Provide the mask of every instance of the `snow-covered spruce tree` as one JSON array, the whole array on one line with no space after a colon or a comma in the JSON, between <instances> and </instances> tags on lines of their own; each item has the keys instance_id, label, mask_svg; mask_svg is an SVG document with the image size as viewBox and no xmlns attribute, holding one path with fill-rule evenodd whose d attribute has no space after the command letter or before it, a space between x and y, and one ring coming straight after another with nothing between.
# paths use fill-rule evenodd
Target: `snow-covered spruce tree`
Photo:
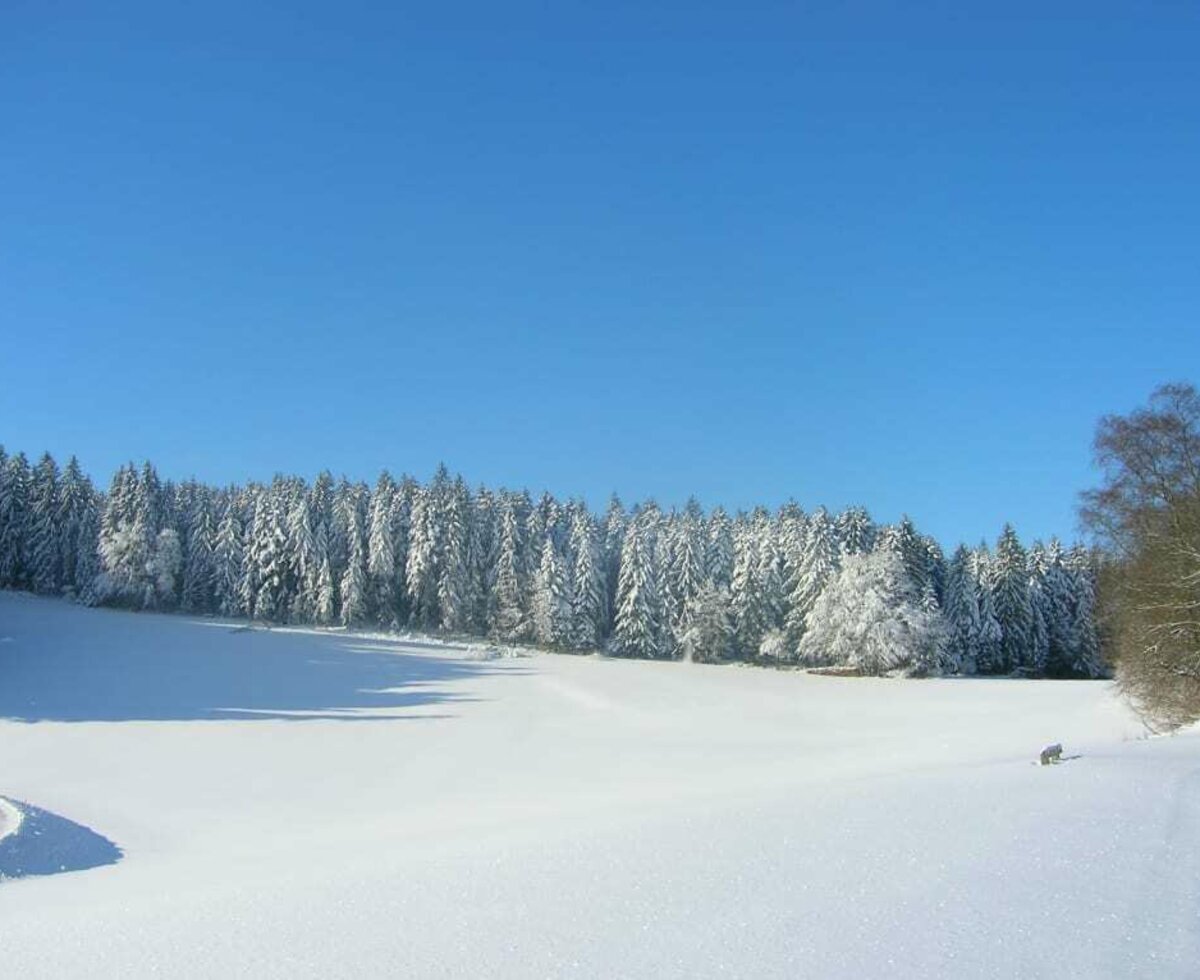
<instances>
[{"instance_id":1,"label":"snow-covered spruce tree","mask_svg":"<svg viewBox=\"0 0 1200 980\"><path fill-rule=\"evenodd\" d=\"M730 657L733 637L733 628L730 612L730 597L726 588L707 581L689 601L686 616L687 628L680 643L683 660L698 662L720 662Z\"/></svg>"},{"instance_id":2,"label":"snow-covered spruce tree","mask_svg":"<svg viewBox=\"0 0 1200 980\"><path fill-rule=\"evenodd\" d=\"M468 529L468 571L470 603L469 617L469 632L476 634L486 634L488 627L488 612L494 585L495 568L498 555L498 540L497 513L495 497L487 488L480 486L472 496L472 511Z\"/></svg>"},{"instance_id":3,"label":"snow-covered spruce tree","mask_svg":"<svg viewBox=\"0 0 1200 980\"><path fill-rule=\"evenodd\" d=\"M398 624L396 559L393 535L393 510L396 487L390 475L385 470L378 479L370 499L367 540L368 560L367 566L371 613L376 623L385 627Z\"/></svg>"},{"instance_id":4,"label":"snow-covered spruce tree","mask_svg":"<svg viewBox=\"0 0 1200 980\"><path fill-rule=\"evenodd\" d=\"M569 645L571 621L571 609L569 591L563 569L563 565L552 536L547 534L544 542L536 581L532 614L535 641L543 646L562 648Z\"/></svg>"},{"instance_id":5,"label":"snow-covered spruce tree","mask_svg":"<svg viewBox=\"0 0 1200 980\"><path fill-rule=\"evenodd\" d=\"M158 532L148 570L154 588L154 607L162 609L172 609L177 606L179 599L179 591L183 562L183 552L179 534L174 528L164 527Z\"/></svg>"},{"instance_id":6,"label":"snow-covered spruce tree","mask_svg":"<svg viewBox=\"0 0 1200 980\"><path fill-rule=\"evenodd\" d=\"M353 626L361 624L368 619L367 549L365 535L362 503L357 488L348 494L341 501L348 545L346 564L340 583L340 593L341 603L340 614L342 625Z\"/></svg>"},{"instance_id":7,"label":"snow-covered spruce tree","mask_svg":"<svg viewBox=\"0 0 1200 980\"><path fill-rule=\"evenodd\" d=\"M60 541L63 585L68 594L80 597L91 583L86 574L81 578L78 570L80 561L91 561L84 553L87 546L81 539L83 527L91 520L98 528L98 503L93 485L88 477L84 474L76 457L72 455L63 471L59 496L59 511ZM91 547L94 552L95 544L94 538Z\"/></svg>"},{"instance_id":8,"label":"snow-covered spruce tree","mask_svg":"<svg viewBox=\"0 0 1200 980\"><path fill-rule=\"evenodd\" d=\"M1044 668L1047 675L1055 677L1069 677L1077 675L1076 662L1080 639L1073 607L1075 602L1075 584L1066 565L1066 557L1058 538L1052 538L1035 562L1031 556L1031 564L1038 579L1043 618L1047 629L1047 652Z\"/></svg>"},{"instance_id":9,"label":"snow-covered spruce tree","mask_svg":"<svg viewBox=\"0 0 1200 980\"><path fill-rule=\"evenodd\" d=\"M1002 647L1003 633L996 611L992 578L993 560L985 544L981 545L971 553L971 568L978 587L979 615L979 634L976 659L977 672L981 674L995 674L1004 672Z\"/></svg>"},{"instance_id":10,"label":"snow-covered spruce tree","mask_svg":"<svg viewBox=\"0 0 1200 980\"><path fill-rule=\"evenodd\" d=\"M799 651L801 661L811 666L840 665L856 668L865 675L879 675L900 669L919 674L936 673L944 661L945 627L941 615L923 610L915 585L898 557L887 549L867 554L849 555L813 605Z\"/></svg>"},{"instance_id":11,"label":"snow-covered spruce tree","mask_svg":"<svg viewBox=\"0 0 1200 980\"><path fill-rule=\"evenodd\" d=\"M396 577L394 591L398 623L410 622L412 610L408 600L407 581L407 567L410 548L413 504L419 489L415 480L409 476L402 476L393 495L390 514Z\"/></svg>"},{"instance_id":12,"label":"snow-covered spruce tree","mask_svg":"<svg viewBox=\"0 0 1200 980\"><path fill-rule=\"evenodd\" d=\"M300 486L287 503L286 526L287 551L292 589L289 600L288 617L290 621L303 623L314 622L316 618L316 595L319 572L319 561L312 513L310 492Z\"/></svg>"},{"instance_id":13,"label":"snow-covered spruce tree","mask_svg":"<svg viewBox=\"0 0 1200 980\"><path fill-rule=\"evenodd\" d=\"M79 520L73 576L72 580L75 596L81 602L87 605L95 605L99 600L98 589L101 573L101 562L99 550L100 513L98 501L93 499L92 505L83 510Z\"/></svg>"},{"instance_id":14,"label":"snow-covered spruce tree","mask_svg":"<svg viewBox=\"0 0 1200 980\"><path fill-rule=\"evenodd\" d=\"M674 515L667 534L670 544L664 578L664 589L666 596L667 617L674 644L677 648L688 628L688 605L701 589L707 577L706 563L707 539L703 513L698 502L693 497L687 503L682 515Z\"/></svg>"},{"instance_id":15,"label":"snow-covered spruce tree","mask_svg":"<svg viewBox=\"0 0 1200 980\"><path fill-rule=\"evenodd\" d=\"M500 506L500 525L497 567L489 618L489 634L504 642L519 642L528 638L530 632L527 614L524 604L525 586L524 546L521 523L513 495L505 494Z\"/></svg>"},{"instance_id":16,"label":"snow-covered spruce tree","mask_svg":"<svg viewBox=\"0 0 1200 980\"><path fill-rule=\"evenodd\" d=\"M709 514L706 565L709 580L720 587L728 588L732 580L734 557L733 525L723 508L717 507Z\"/></svg>"},{"instance_id":17,"label":"snow-covered spruce tree","mask_svg":"<svg viewBox=\"0 0 1200 980\"><path fill-rule=\"evenodd\" d=\"M655 659L663 656L662 619L662 606L651 534L647 521L636 519L629 522L622 547L614 630L612 641L612 652L619 656Z\"/></svg>"},{"instance_id":18,"label":"snow-covered spruce tree","mask_svg":"<svg viewBox=\"0 0 1200 980\"><path fill-rule=\"evenodd\" d=\"M756 659L763 634L770 625L764 603L764 596L757 579L759 567L758 540L754 524L743 515L739 515L733 530L734 554L730 593L730 609L733 619L734 657L744 660Z\"/></svg>"},{"instance_id":19,"label":"snow-covered spruce tree","mask_svg":"<svg viewBox=\"0 0 1200 980\"><path fill-rule=\"evenodd\" d=\"M139 481L136 470L131 465L120 469L113 479L102 520L99 544L102 574L98 587L99 601L135 608L148 608L153 605L154 587L150 574L156 535L146 487Z\"/></svg>"},{"instance_id":20,"label":"snow-covered spruce tree","mask_svg":"<svg viewBox=\"0 0 1200 980\"><path fill-rule=\"evenodd\" d=\"M568 643L575 650L589 650L598 648L604 636L607 614L605 606L606 588L598 547L598 530L585 509L581 508L573 515L570 544L574 559L572 580L571 621Z\"/></svg>"},{"instance_id":21,"label":"snow-covered spruce tree","mask_svg":"<svg viewBox=\"0 0 1200 980\"><path fill-rule=\"evenodd\" d=\"M0 588L21 588L27 584L27 570L28 530L30 522L30 473L27 460L23 452L17 452L6 459L0 471Z\"/></svg>"},{"instance_id":22,"label":"snow-covered spruce tree","mask_svg":"<svg viewBox=\"0 0 1200 980\"><path fill-rule=\"evenodd\" d=\"M1097 572L1096 559L1080 543L1070 549L1065 557L1065 568L1070 577L1072 599L1070 603L1071 629L1075 642L1072 670L1075 675L1085 677L1101 677L1105 672L1096 619Z\"/></svg>"},{"instance_id":23,"label":"snow-covered spruce tree","mask_svg":"<svg viewBox=\"0 0 1200 980\"><path fill-rule=\"evenodd\" d=\"M994 557L991 563L989 585L992 592L996 616L1002 632L999 670L1004 673L1022 669L1035 670L1033 634L1033 613L1030 596L1026 553L1011 525L1006 524L998 540Z\"/></svg>"},{"instance_id":24,"label":"snow-covered spruce tree","mask_svg":"<svg viewBox=\"0 0 1200 980\"><path fill-rule=\"evenodd\" d=\"M979 601L979 587L973 572L970 552L961 544L955 552L949 564L943 606L948 626L948 652L953 661L955 669L968 674L976 672L979 653L981 631Z\"/></svg>"},{"instance_id":25,"label":"snow-covered spruce tree","mask_svg":"<svg viewBox=\"0 0 1200 980\"><path fill-rule=\"evenodd\" d=\"M604 519L602 529L603 535L600 552L601 567L604 575L606 588L605 597L605 609L615 610L617 598L621 553L627 528L628 517L621 501L617 495L613 494L609 502Z\"/></svg>"},{"instance_id":26,"label":"snow-covered spruce tree","mask_svg":"<svg viewBox=\"0 0 1200 980\"><path fill-rule=\"evenodd\" d=\"M406 570L406 588L411 611L409 620L414 627L425 629L437 628L439 617L439 582L438 553L440 549L439 500L441 487L432 486L417 491L412 502L410 538Z\"/></svg>"},{"instance_id":27,"label":"snow-covered spruce tree","mask_svg":"<svg viewBox=\"0 0 1200 980\"><path fill-rule=\"evenodd\" d=\"M249 613L245 604L242 588L244 573L244 548L243 527L238 500L233 493L228 493L226 497L218 529L214 550L215 600L217 611L223 616L237 616Z\"/></svg>"},{"instance_id":28,"label":"snow-covered spruce tree","mask_svg":"<svg viewBox=\"0 0 1200 980\"><path fill-rule=\"evenodd\" d=\"M184 563L181 592L181 608L187 612L207 612L213 610L216 579L216 555L217 527L213 518L212 506L206 494L194 498L188 518L187 548Z\"/></svg>"},{"instance_id":29,"label":"snow-covered spruce tree","mask_svg":"<svg viewBox=\"0 0 1200 980\"><path fill-rule=\"evenodd\" d=\"M45 452L33 470L30 483L28 540L29 580L33 591L48 595L58 594L62 587L62 546L60 531L59 471L56 463L49 453Z\"/></svg>"},{"instance_id":30,"label":"snow-covered spruce tree","mask_svg":"<svg viewBox=\"0 0 1200 980\"><path fill-rule=\"evenodd\" d=\"M245 562L252 568L251 577L252 588L247 607L252 617L269 622L279 622L286 618L289 605L286 586L289 573L289 557L286 552L287 537L278 494L267 488L262 488L256 497Z\"/></svg>"},{"instance_id":31,"label":"snow-covered spruce tree","mask_svg":"<svg viewBox=\"0 0 1200 980\"><path fill-rule=\"evenodd\" d=\"M867 510L859 506L851 506L840 514L835 524L838 541L843 555L860 554L874 549L876 536L876 527Z\"/></svg>"},{"instance_id":32,"label":"snow-covered spruce tree","mask_svg":"<svg viewBox=\"0 0 1200 980\"><path fill-rule=\"evenodd\" d=\"M785 628L789 642L798 653L800 643L807 629L807 619L831 576L838 570L841 556L835 528L824 508L818 508L810 517L799 567L794 577L793 593L789 596Z\"/></svg>"},{"instance_id":33,"label":"snow-covered spruce tree","mask_svg":"<svg viewBox=\"0 0 1200 980\"><path fill-rule=\"evenodd\" d=\"M471 627L474 598L471 593L472 578L470 564L470 530L469 523L473 510L470 492L459 476L443 496L438 521L440 528L438 538L441 544L438 583L438 612L441 628L454 633L464 633Z\"/></svg>"}]
</instances>

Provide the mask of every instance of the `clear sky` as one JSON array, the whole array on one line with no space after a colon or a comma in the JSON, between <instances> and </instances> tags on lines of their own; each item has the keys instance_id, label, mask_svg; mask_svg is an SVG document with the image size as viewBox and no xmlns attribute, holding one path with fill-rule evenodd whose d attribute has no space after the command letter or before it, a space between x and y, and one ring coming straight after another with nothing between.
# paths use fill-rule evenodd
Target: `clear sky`
<instances>
[{"instance_id":1,"label":"clear sky","mask_svg":"<svg viewBox=\"0 0 1200 980\"><path fill-rule=\"evenodd\" d=\"M427 478L440 459L472 481L583 496L599 508L611 492L678 505L692 492L706 505L865 504L882 521L905 513L948 543L994 536L1006 518L1026 537L1074 534L1075 493L1091 482L1090 441L1098 414L1131 409L1163 380L1200 380L1200 4L1085 3L499 3L459 4L53 3L9 0L0 23L0 440L8 449L76 455L103 482L121 460L152 458L164 476L221 482L322 469L371 480L382 467Z\"/></svg>"}]
</instances>

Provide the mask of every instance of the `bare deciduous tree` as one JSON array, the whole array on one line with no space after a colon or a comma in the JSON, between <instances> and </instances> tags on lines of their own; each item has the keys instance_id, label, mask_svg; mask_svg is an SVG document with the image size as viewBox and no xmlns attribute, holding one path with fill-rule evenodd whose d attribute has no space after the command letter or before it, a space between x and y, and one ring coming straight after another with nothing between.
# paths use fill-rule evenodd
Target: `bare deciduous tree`
<instances>
[{"instance_id":1,"label":"bare deciduous tree","mask_svg":"<svg viewBox=\"0 0 1200 980\"><path fill-rule=\"evenodd\" d=\"M1102 487L1083 494L1080 516L1112 558L1101 581L1110 652L1115 660L1120 686L1152 726L1162 730L1200 719L1200 394L1189 384L1168 384L1153 392L1149 405L1126 416L1108 416L1100 421L1095 441L1096 461L1105 473Z\"/></svg>"}]
</instances>

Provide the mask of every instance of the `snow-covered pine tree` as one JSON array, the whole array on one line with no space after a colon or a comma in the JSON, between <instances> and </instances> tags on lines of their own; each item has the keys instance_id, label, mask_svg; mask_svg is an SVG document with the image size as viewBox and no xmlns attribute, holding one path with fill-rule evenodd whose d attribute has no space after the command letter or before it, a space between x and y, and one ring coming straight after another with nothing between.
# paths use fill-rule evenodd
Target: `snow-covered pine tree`
<instances>
[{"instance_id":1,"label":"snow-covered pine tree","mask_svg":"<svg viewBox=\"0 0 1200 980\"><path fill-rule=\"evenodd\" d=\"M211 502L205 494L195 496L188 518L187 549L184 566L181 594L181 608L187 612L208 612L213 609L216 580L216 556L217 526L214 520Z\"/></svg>"},{"instance_id":2,"label":"snow-covered pine tree","mask_svg":"<svg viewBox=\"0 0 1200 980\"><path fill-rule=\"evenodd\" d=\"M618 656L655 659L663 656L662 627L662 607L658 571L655 564L654 547L650 527L653 518L644 521L640 516L628 523L622 546L612 650Z\"/></svg>"},{"instance_id":3,"label":"snow-covered pine tree","mask_svg":"<svg viewBox=\"0 0 1200 980\"><path fill-rule=\"evenodd\" d=\"M366 622L368 613L367 551L362 510L358 492L353 491L342 499L348 549L346 566L341 579L340 588L341 607L340 613L342 625L353 626Z\"/></svg>"},{"instance_id":4,"label":"snow-covered pine tree","mask_svg":"<svg viewBox=\"0 0 1200 980\"><path fill-rule=\"evenodd\" d=\"M410 609L410 622L418 628L431 629L436 628L439 616L438 580L439 525L439 488L432 486L428 488L418 488L412 501L410 536L406 570L406 586Z\"/></svg>"},{"instance_id":5,"label":"snow-covered pine tree","mask_svg":"<svg viewBox=\"0 0 1200 980\"><path fill-rule=\"evenodd\" d=\"M488 629L488 611L493 590L498 549L497 511L495 497L486 487L480 486L473 496L472 514L469 524L468 553L469 592L471 596L471 607L469 615L470 631L477 634L486 633Z\"/></svg>"},{"instance_id":6,"label":"snow-covered pine tree","mask_svg":"<svg viewBox=\"0 0 1200 980\"><path fill-rule=\"evenodd\" d=\"M689 498L682 515L675 516L668 533L670 539L669 556L664 578L664 589L667 599L667 618L674 644L677 648L688 628L689 604L699 592L706 580L707 538L705 520L701 507L694 498Z\"/></svg>"},{"instance_id":7,"label":"snow-covered pine tree","mask_svg":"<svg viewBox=\"0 0 1200 980\"><path fill-rule=\"evenodd\" d=\"M995 555L991 563L989 584L992 592L996 616L1002 631L1000 671L1005 673L1020 669L1036 669L1034 639L1033 635L1034 623L1030 596L1026 553L1011 525L1006 524L998 540Z\"/></svg>"},{"instance_id":8,"label":"snow-covered pine tree","mask_svg":"<svg viewBox=\"0 0 1200 980\"><path fill-rule=\"evenodd\" d=\"M709 515L706 564L708 579L718 586L728 589L732 581L734 554L733 524L723 508L718 506L711 511Z\"/></svg>"},{"instance_id":9,"label":"snow-covered pine tree","mask_svg":"<svg viewBox=\"0 0 1200 980\"><path fill-rule=\"evenodd\" d=\"M246 563L251 569L247 607L251 617L269 622L281 622L288 612L288 598L286 592L289 558L286 552L287 538L278 494L269 488L261 488L255 499L254 512L246 555Z\"/></svg>"},{"instance_id":10,"label":"snow-covered pine tree","mask_svg":"<svg viewBox=\"0 0 1200 980\"><path fill-rule=\"evenodd\" d=\"M0 588L21 588L27 584L27 572L28 532L30 521L30 473L27 458L19 451L7 458L0 472Z\"/></svg>"},{"instance_id":11,"label":"snow-covered pine tree","mask_svg":"<svg viewBox=\"0 0 1200 980\"><path fill-rule=\"evenodd\" d=\"M551 534L546 534L536 580L532 616L535 641L541 645L556 648L566 647L569 643L571 622L571 608L569 591L563 569L563 564Z\"/></svg>"},{"instance_id":12,"label":"snow-covered pine tree","mask_svg":"<svg viewBox=\"0 0 1200 980\"><path fill-rule=\"evenodd\" d=\"M397 626L399 613L396 593L397 577L393 512L396 487L391 475L384 471L378 479L371 495L368 525L368 574L371 612L376 622L383 627Z\"/></svg>"},{"instance_id":13,"label":"snow-covered pine tree","mask_svg":"<svg viewBox=\"0 0 1200 980\"><path fill-rule=\"evenodd\" d=\"M598 531L590 515L581 507L573 514L570 545L574 558L572 581L571 621L569 644L573 649L585 650L598 648L605 634L607 614L605 607L606 585L599 555Z\"/></svg>"},{"instance_id":14,"label":"snow-covered pine tree","mask_svg":"<svg viewBox=\"0 0 1200 980\"><path fill-rule=\"evenodd\" d=\"M319 566L310 491L300 486L287 503L286 525L287 555L292 585L292 594L289 602L288 617L292 622L313 622L316 618L316 613Z\"/></svg>"},{"instance_id":15,"label":"snow-covered pine tree","mask_svg":"<svg viewBox=\"0 0 1200 980\"><path fill-rule=\"evenodd\" d=\"M1074 675L1085 677L1101 677L1105 672L1096 617L1097 561L1081 544L1076 544L1067 552L1064 562L1065 568L1071 579L1071 632L1075 639L1074 660L1072 666Z\"/></svg>"},{"instance_id":16,"label":"snow-covered pine tree","mask_svg":"<svg viewBox=\"0 0 1200 980\"><path fill-rule=\"evenodd\" d=\"M841 555L834 525L824 508L818 508L809 519L799 568L796 574L792 593L788 599L788 610L785 622L785 631L790 645L796 652L807 628L807 618L830 578L839 568Z\"/></svg>"},{"instance_id":17,"label":"snow-covered pine tree","mask_svg":"<svg viewBox=\"0 0 1200 980\"><path fill-rule=\"evenodd\" d=\"M1058 538L1052 538L1035 562L1031 553L1031 565L1038 580L1042 612L1047 632L1047 649L1045 661L1045 674L1056 677L1070 677L1076 674L1075 663L1079 640L1072 607L1075 601L1074 583L1066 565L1066 557Z\"/></svg>"},{"instance_id":18,"label":"snow-covered pine tree","mask_svg":"<svg viewBox=\"0 0 1200 980\"><path fill-rule=\"evenodd\" d=\"M875 547L876 527L867 510L860 506L852 506L843 511L836 520L837 537L843 555L858 554L871 551Z\"/></svg>"},{"instance_id":19,"label":"snow-covered pine tree","mask_svg":"<svg viewBox=\"0 0 1200 980\"><path fill-rule=\"evenodd\" d=\"M734 657L747 661L756 658L762 636L769 625L757 576L759 567L758 540L754 523L744 515L740 515L733 526L733 564L730 588L730 609L733 621L733 641Z\"/></svg>"},{"instance_id":20,"label":"snow-covered pine tree","mask_svg":"<svg viewBox=\"0 0 1200 980\"><path fill-rule=\"evenodd\" d=\"M604 608L615 611L622 549L627 527L628 518L624 506L617 495L613 493L608 505L603 524L603 536L600 552L601 565L606 587Z\"/></svg>"},{"instance_id":21,"label":"snow-covered pine tree","mask_svg":"<svg viewBox=\"0 0 1200 980\"><path fill-rule=\"evenodd\" d=\"M62 544L60 533L59 471L57 464L49 453L44 453L33 470L30 482L28 540L29 582L34 592L50 595L58 594L62 587Z\"/></svg>"},{"instance_id":22,"label":"snow-covered pine tree","mask_svg":"<svg viewBox=\"0 0 1200 980\"><path fill-rule=\"evenodd\" d=\"M214 550L215 578L215 599L217 610L223 616L236 616L248 614L250 610L246 607L242 586L244 575L244 534L239 504L236 495L230 491L226 496L218 528Z\"/></svg>"},{"instance_id":23,"label":"snow-covered pine tree","mask_svg":"<svg viewBox=\"0 0 1200 980\"><path fill-rule=\"evenodd\" d=\"M59 511L60 541L63 585L69 594L80 598L91 584L91 574L85 571L82 576L79 571L80 562L85 562L94 569L95 557L85 555L87 545L81 538L85 524L90 523L98 529L98 503L93 485L83 472L75 456L71 456L64 470L60 484ZM90 548L95 549L94 537Z\"/></svg>"},{"instance_id":24,"label":"snow-covered pine tree","mask_svg":"<svg viewBox=\"0 0 1200 980\"><path fill-rule=\"evenodd\" d=\"M927 612L920 604L920 594L899 557L888 548L869 553L849 555L818 598L811 611L799 651L801 662L811 665L844 665L853 667L870 676L901 669L923 674L936 672L943 659L945 626L940 614Z\"/></svg>"},{"instance_id":25,"label":"snow-covered pine tree","mask_svg":"<svg viewBox=\"0 0 1200 980\"><path fill-rule=\"evenodd\" d=\"M470 544L470 530L469 523L473 510L470 493L463 479L458 476L442 497L440 511L436 518L440 526L438 537L441 544L441 553L438 565L438 612L441 628L454 633L465 633L471 626L474 598L471 593Z\"/></svg>"},{"instance_id":26,"label":"snow-covered pine tree","mask_svg":"<svg viewBox=\"0 0 1200 980\"><path fill-rule=\"evenodd\" d=\"M503 642L521 642L529 637L529 624L524 604L525 586L524 546L521 523L514 495L506 493L500 503L500 526L497 565L492 599L489 609L489 633Z\"/></svg>"},{"instance_id":27,"label":"snow-covered pine tree","mask_svg":"<svg viewBox=\"0 0 1200 980\"><path fill-rule=\"evenodd\" d=\"M98 501L94 497L91 505L83 509L79 519L76 537L75 558L72 580L75 594L78 600L88 605L95 605L99 600L98 589L101 573L101 561L99 551L100 511Z\"/></svg>"},{"instance_id":28,"label":"snow-covered pine tree","mask_svg":"<svg viewBox=\"0 0 1200 980\"><path fill-rule=\"evenodd\" d=\"M979 634L976 660L977 672L983 674L995 674L1004 672L1002 647L1003 631L996 612L992 579L992 557L986 545L982 544L971 553L971 569L977 585L979 609Z\"/></svg>"},{"instance_id":29,"label":"snow-covered pine tree","mask_svg":"<svg viewBox=\"0 0 1200 980\"><path fill-rule=\"evenodd\" d=\"M980 631L979 587L973 572L970 553L965 546L959 545L949 564L946 582L944 608L948 629L948 651L953 660L955 670L969 674L976 673L979 655Z\"/></svg>"}]
</instances>

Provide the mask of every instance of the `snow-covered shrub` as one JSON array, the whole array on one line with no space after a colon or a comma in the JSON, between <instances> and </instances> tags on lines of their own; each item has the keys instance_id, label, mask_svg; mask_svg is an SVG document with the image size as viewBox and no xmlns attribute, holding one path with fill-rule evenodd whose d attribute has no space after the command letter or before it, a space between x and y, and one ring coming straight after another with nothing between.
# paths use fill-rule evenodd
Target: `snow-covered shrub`
<instances>
[{"instance_id":1,"label":"snow-covered shrub","mask_svg":"<svg viewBox=\"0 0 1200 980\"><path fill-rule=\"evenodd\" d=\"M899 557L885 550L867 554L847 556L840 571L829 582L810 612L799 650L800 661L811 666L842 665L855 667L865 674L880 675L899 668L922 674L941 671L946 634L941 614L923 608L919 592Z\"/></svg>"}]
</instances>

